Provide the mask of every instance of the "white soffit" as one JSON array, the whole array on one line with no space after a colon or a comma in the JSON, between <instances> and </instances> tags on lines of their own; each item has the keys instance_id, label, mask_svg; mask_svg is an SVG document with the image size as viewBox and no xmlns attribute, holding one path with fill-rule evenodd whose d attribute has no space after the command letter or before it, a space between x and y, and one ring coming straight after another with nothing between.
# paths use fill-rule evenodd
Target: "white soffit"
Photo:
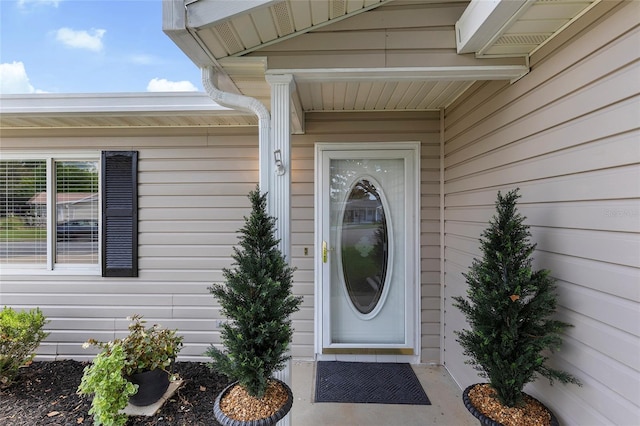
<instances>
[{"instance_id":1,"label":"white soffit","mask_svg":"<svg viewBox=\"0 0 640 426\"><path fill-rule=\"evenodd\" d=\"M54 94L0 95L0 129L51 128L89 128L184 127L237 127L254 126L258 123L254 115L223 107L212 101L208 95L198 92L190 92L146 93Z\"/></svg>"},{"instance_id":2,"label":"white soffit","mask_svg":"<svg viewBox=\"0 0 640 426\"><path fill-rule=\"evenodd\" d=\"M439 81L443 80L450 81L462 81L490 79L510 80L520 78L529 71L526 65L498 65L494 66L465 66L431 67L387 68L370 68L356 69L352 68L338 69L296 69L280 70L274 69L267 71L267 74L280 74L289 73L294 75L297 82L324 82L375 81Z\"/></svg>"},{"instance_id":3,"label":"white soffit","mask_svg":"<svg viewBox=\"0 0 640 426\"><path fill-rule=\"evenodd\" d=\"M456 24L456 40L458 53L469 53L478 52L486 46L499 30L505 26L520 9L530 6L535 0L512 0L508 1L496 0L472 0Z\"/></svg>"},{"instance_id":4,"label":"white soffit","mask_svg":"<svg viewBox=\"0 0 640 426\"><path fill-rule=\"evenodd\" d=\"M483 66L390 68L344 69L316 69L268 70L266 75L289 72L294 75L297 87L297 95L304 111L372 111L413 110L417 111L436 110L448 105L467 89L477 79L516 79L527 73L527 67L515 65L489 67Z\"/></svg>"},{"instance_id":5,"label":"white soffit","mask_svg":"<svg viewBox=\"0 0 640 426\"><path fill-rule=\"evenodd\" d=\"M253 11L262 7L268 6L280 0L246 0L238 1L202 0L194 0L190 2L186 2L188 23L190 28L200 28L214 25L217 23L228 20Z\"/></svg>"},{"instance_id":6,"label":"white soffit","mask_svg":"<svg viewBox=\"0 0 640 426\"><path fill-rule=\"evenodd\" d=\"M600 1L601 0L471 0L469 5L456 24L456 41L458 53L475 53L479 57L527 56L531 54Z\"/></svg>"},{"instance_id":7,"label":"white soffit","mask_svg":"<svg viewBox=\"0 0 640 426\"><path fill-rule=\"evenodd\" d=\"M474 82L482 80L516 80L528 72L528 56L601 0L471 0L456 23L455 35L458 52L492 59L467 66L421 66L401 68L321 68L321 66L269 69L267 59L249 55L263 48L381 6L391 12L406 7L446 8L457 0L178 0L165 0L164 30L198 66L213 66L218 72L221 89L254 97L269 107L271 93L265 75L291 74L298 86L292 95L293 102L299 102L303 111L436 109L446 107ZM523 58L508 65L498 65L490 61L501 57ZM416 102L416 94L424 99Z\"/></svg>"},{"instance_id":8,"label":"white soffit","mask_svg":"<svg viewBox=\"0 0 640 426\"><path fill-rule=\"evenodd\" d=\"M186 28L192 29L194 37L211 52L215 60L231 56L241 56L266 46L324 26L388 3L393 0L279 0L275 1L259 0L222 0L197 0L186 5Z\"/></svg>"}]
</instances>

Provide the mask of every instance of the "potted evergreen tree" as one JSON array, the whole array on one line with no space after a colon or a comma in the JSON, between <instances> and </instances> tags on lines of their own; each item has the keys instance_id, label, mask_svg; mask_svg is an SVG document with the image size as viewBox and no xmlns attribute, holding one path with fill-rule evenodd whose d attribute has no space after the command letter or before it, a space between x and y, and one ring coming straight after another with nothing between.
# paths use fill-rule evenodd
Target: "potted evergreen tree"
<instances>
[{"instance_id":1,"label":"potted evergreen tree","mask_svg":"<svg viewBox=\"0 0 640 426\"><path fill-rule=\"evenodd\" d=\"M538 401L523 392L524 386L540 375L549 379L551 384L556 380L565 383L581 384L572 375L546 365L549 351L557 350L561 344L561 332L572 325L552 318L556 308L555 284L548 270L533 271L532 266L532 255L536 245L529 242L529 226L524 223L526 218L517 212L518 188L503 196L499 191L496 204L496 212L480 239L482 259L475 259L465 276L468 286L467 297L454 297L454 304L465 316L470 328L456 332L458 341L464 349L464 354L471 359L467 362L479 370L479 376L488 378L489 384L473 384L463 392L463 399L470 412L479 419L482 425L519 424L509 418L524 417L527 424L546 424L533 422L532 416L538 414L547 420L547 424L558 424L554 415Z\"/></svg>"},{"instance_id":2,"label":"potted evergreen tree","mask_svg":"<svg viewBox=\"0 0 640 426\"><path fill-rule=\"evenodd\" d=\"M221 338L225 351L221 350L212 345L206 354L212 358L212 368L234 381L218 395L214 407L215 418L223 425L267 425L274 424L286 415L291 408L293 400L291 389L283 382L271 377L274 373L283 368L289 358L288 351L293 332L290 316L299 309L302 299L292 295L293 268L288 265L278 246L279 242L274 236L275 219L266 213L266 194L260 195L258 187L248 195L253 209L240 231L238 247L234 247L232 269L224 268L223 273L226 283L212 285L209 289L211 294L216 297L229 321L222 325Z\"/></svg>"}]
</instances>

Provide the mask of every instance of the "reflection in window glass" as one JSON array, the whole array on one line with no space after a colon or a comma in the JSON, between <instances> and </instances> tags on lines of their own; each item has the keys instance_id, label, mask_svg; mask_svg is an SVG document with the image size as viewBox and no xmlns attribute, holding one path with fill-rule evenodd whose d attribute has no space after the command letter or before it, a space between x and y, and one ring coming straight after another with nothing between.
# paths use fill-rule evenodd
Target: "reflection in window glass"
<instances>
[{"instance_id":1,"label":"reflection in window glass","mask_svg":"<svg viewBox=\"0 0 640 426\"><path fill-rule=\"evenodd\" d=\"M369 180L363 179L355 184L348 196L342 220L341 239L341 251L344 281L351 301L358 311L363 314L369 314L375 309L383 292L385 283L388 260L388 247L387 226L384 209L379 192Z\"/></svg>"},{"instance_id":2,"label":"reflection in window glass","mask_svg":"<svg viewBox=\"0 0 640 426\"><path fill-rule=\"evenodd\" d=\"M56 250L55 263L60 264L94 264L98 262L98 168L97 161L59 161L55 163L56 201Z\"/></svg>"},{"instance_id":3,"label":"reflection in window glass","mask_svg":"<svg viewBox=\"0 0 640 426\"><path fill-rule=\"evenodd\" d=\"M59 264L98 264L99 175L97 161L65 161L48 159L33 159L29 160L0 160L0 264L27 265L31 268L49 268ZM53 232L52 238L47 239L48 231ZM48 188L53 188L53 194L48 193ZM50 164L54 170L47 170ZM55 213L49 218L49 212Z\"/></svg>"},{"instance_id":4,"label":"reflection in window glass","mask_svg":"<svg viewBox=\"0 0 640 426\"><path fill-rule=\"evenodd\" d=\"M14 263L29 264L46 264L47 256L47 249L46 242L47 238L46 177L46 160L34 160L32 161L0 161L0 264Z\"/></svg>"}]
</instances>

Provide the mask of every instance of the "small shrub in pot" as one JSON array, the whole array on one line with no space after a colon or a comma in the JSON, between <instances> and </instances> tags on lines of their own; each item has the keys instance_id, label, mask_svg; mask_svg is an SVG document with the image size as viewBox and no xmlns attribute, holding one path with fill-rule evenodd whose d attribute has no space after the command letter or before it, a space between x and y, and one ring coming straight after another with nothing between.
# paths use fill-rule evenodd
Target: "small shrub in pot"
<instances>
[{"instance_id":1,"label":"small shrub in pot","mask_svg":"<svg viewBox=\"0 0 640 426\"><path fill-rule=\"evenodd\" d=\"M177 356L182 346L183 337L177 335L177 331L161 328L157 323L150 327L145 326L145 322L140 315L135 315L130 318L129 333L124 339L116 339L112 342L103 343L93 339L87 341L83 347L96 346L102 349L95 359L92 365L86 367L78 390L79 394L94 394L91 411L97 424L120 426L126 422L126 416L117 413L126 407L128 401L138 392L139 388L137 384L132 383L132 377L141 373L161 370L170 376L170 367ZM168 380L160 392L156 392L161 396L168 385Z\"/></svg>"}]
</instances>

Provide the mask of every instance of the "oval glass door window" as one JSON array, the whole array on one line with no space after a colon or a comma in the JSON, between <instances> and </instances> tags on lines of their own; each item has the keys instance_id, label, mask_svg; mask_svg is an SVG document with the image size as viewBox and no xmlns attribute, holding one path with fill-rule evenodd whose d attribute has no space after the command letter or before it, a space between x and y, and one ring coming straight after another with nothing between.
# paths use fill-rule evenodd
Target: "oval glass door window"
<instances>
[{"instance_id":1,"label":"oval glass door window","mask_svg":"<svg viewBox=\"0 0 640 426\"><path fill-rule=\"evenodd\" d=\"M341 260L344 280L349 297L354 307L362 314L369 314L375 309L382 295L386 281L387 267L389 260L387 225L381 195L371 181L366 179L360 179L352 188L347 198L342 219L341 230Z\"/></svg>"}]
</instances>

